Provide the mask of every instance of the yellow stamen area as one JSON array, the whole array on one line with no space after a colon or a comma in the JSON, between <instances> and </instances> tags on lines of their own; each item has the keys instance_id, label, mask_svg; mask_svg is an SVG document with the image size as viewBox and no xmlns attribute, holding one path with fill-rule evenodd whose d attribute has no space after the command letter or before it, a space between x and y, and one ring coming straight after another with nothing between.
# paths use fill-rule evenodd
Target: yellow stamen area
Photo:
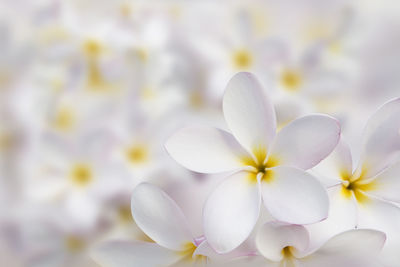
<instances>
[{"instance_id":1,"label":"yellow stamen area","mask_svg":"<svg viewBox=\"0 0 400 267\"><path fill-rule=\"evenodd\" d=\"M253 151L254 158L249 156L243 157L241 161L243 165L253 167L249 170L248 179L251 183L256 183L259 177L261 181L270 182L274 179L274 173L270 168L277 166L280 163L277 157L273 155L269 155L267 159L267 150L263 148L259 147L252 150Z\"/></svg>"},{"instance_id":2,"label":"yellow stamen area","mask_svg":"<svg viewBox=\"0 0 400 267\"><path fill-rule=\"evenodd\" d=\"M131 209L129 205L123 205L118 208L118 216L121 221L121 222L125 223L130 222L128 223L132 222L133 219L131 213Z\"/></svg>"},{"instance_id":3,"label":"yellow stamen area","mask_svg":"<svg viewBox=\"0 0 400 267\"><path fill-rule=\"evenodd\" d=\"M90 58L98 57L103 49L101 44L98 41L94 40L87 40L83 45L83 50L86 56Z\"/></svg>"},{"instance_id":4,"label":"yellow stamen area","mask_svg":"<svg viewBox=\"0 0 400 267\"><path fill-rule=\"evenodd\" d=\"M289 91L294 92L299 90L303 82L303 80L302 76L300 72L292 69L287 69L283 71L281 75L281 82L285 89L286 89Z\"/></svg>"},{"instance_id":5,"label":"yellow stamen area","mask_svg":"<svg viewBox=\"0 0 400 267\"><path fill-rule=\"evenodd\" d=\"M342 51L342 44L338 41L334 41L336 42L332 42L328 47L328 50L333 53L338 54Z\"/></svg>"},{"instance_id":6,"label":"yellow stamen area","mask_svg":"<svg viewBox=\"0 0 400 267\"><path fill-rule=\"evenodd\" d=\"M149 87L144 87L140 90L141 96L144 98L142 99L149 100L154 99L157 95L156 91L153 88Z\"/></svg>"},{"instance_id":7,"label":"yellow stamen area","mask_svg":"<svg viewBox=\"0 0 400 267\"><path fill-rule=\"evenodd\" d=\"M97 59L90 59L88 62L88 66L87 79L86 84L87 82L87 88L92 91L104 91L111 88L109 84L104 78L102 74L102 72L98 63Z\"/></svg>"},{"instance_id":8,"label":"yellow stamen area","mask_svg":"<svg viewBox=\"0 0 400 267\"><path fill-rule=\"evenodd\" d=\"M289 246L287 246L283 248L281 252L283 257L283 258L280 263L280 266L283 267L295 267L295 266L294 262L295 258L292 251L293 249L293 247Z\"/></svg>"},{"instance_id":9,"label":"yellow stamen area","mask_svg":"<svg viewBox=\"0 0 400 267\"><path fill-rule=\"evenodd\" d=\"M204 104L204 100L202 95L198 90L194 90L194 91L190 93L189 98L189 102L192 107L196 108L200 108Z\"/></svg>"},{"instance_id":10,"label":"yellow stamen area","mask_svg":"<svg viewBox=\"0 0 400 267\"><path fill-rule=\"evenodd\" d=\"M136 55L141 62L143 62L143 63L148 61L149 56L148 51L144 48L140 48L136 49Z\"/></svg>"},{"instance_id":11,"label":"yellow stamen area","mask_svg":"<svg viewBox=\"0 0 400 267\"><path fill-rule=\"evenodd\" d=\"M189 243L184 244L182 250L177 252L181 257L182 257L180 261L183 262L189 263L198 262L202 262L206 260L207 258L207 257L203 255L199 255L193 256L193 254L195 251L197 247L191 242L187 242Z\"/></svg>"},{"instance_id":12,"label":"yellow stamen area","mask_svg":"<svg viewBox=\"0 0 400 267\"><path fill-rule=\"evenodd\" d=\"M359 174L355 175L349 175L349 173L344 170L341 174L341 179L343 180L342 184L341 193L345 198L350 198L354 195L355 198L359 204L363 204L368 203L369 199L365 192L371 191L376 189L377 185L375 181L370 181L366 180L364 176L366 172L366 169L363 169Z\"/></svg>"},{"instance_id":13,"label":"yellow stamen area","mask_svg":"<svg viewBox=\"0 0 400 267\"><path fill-rule=\"evenodd\" d=\"M132 8L131 7L128 3L125 3L120 6L120 12L123 17L127 17L131 16L132 12Z\"/></svg>"},{"instance_id":14,"label":"yellow stamen area","mask_svg":"<svg viewBox=\"0 0 400 267\"><path fill-rule=\"evenodd\" d=\"M76 236L70 235L72 236L67 236L65 240L65 245L68 251L74 253L80 252L84 249L86 245L84 241L80 238Z\"/></svg>"},{"instance_id":15,"label":"yellow stamen area","mask_svg":"<svg viewBox=\"0 0 400 267\"><path fill-rule=\"evenodd\" d=\"M291 250L292 252L292 248L291 246L287 246L283 248L281 252L284 258L292 258L293 256Z\"/></svg>"},{"instance_id":16,"label":"yellow stamen area","mask_svg":"<svg viewBox=\"0 0 400 267\"><path fill-rule=\"evenodd\" d=\"M232 58L234 66L239 69L245 69L249 68L252 64L253 62L253 58L252 54L248 51L244 49L240 49L240 50L235 51Z\"/></svg>"},{"instance_id":17,"label":"yellow stamen area","mask_svg":"<svg viewBox=\"0 0 400 267\"><path fill-rule=\"evenodd\" d=\"M14 136L10 134L0 132L0 151L2 151L7 150L11 148L15 142L16 141Z\"/></svg>"},{"instance_id":18,"label":"yellow stamen area","mask_svg":"<svg viewBox=\"0 0 400 267\"><path fill-rule=\"evenodd\" d=\"M64 107L59 109L54 119L53 123L53 127L58 130L63 131L69 131L74 127L75 121L75 117L73 112L71 109L67 108Z\"/></svg>"},{"instance_id":19,"label":"yellow stamen area","mask_svg":"<svg viewBox=\"0 0 400 267\"><path fill-rule=\"evenodd\" d=\"M78 163L72 168L70 176L74 184L75 184L82 187L87 185L91 182L93 178L93 174L90 166L86 164Z\"/></svg>"},{"instance_id":20,"label":"yellow stamen area","mask_svg":"<svg viewBox=\"0 0 400 267\"><path fill-rule=\"evenodd\" d=\"M126 156L129 162L133 164L138 164L143 163L147 161L149 157L149 151L148 147L142 144L135 144L137 145L133 145L126 150Z\"/></svg>"}]
</instances>

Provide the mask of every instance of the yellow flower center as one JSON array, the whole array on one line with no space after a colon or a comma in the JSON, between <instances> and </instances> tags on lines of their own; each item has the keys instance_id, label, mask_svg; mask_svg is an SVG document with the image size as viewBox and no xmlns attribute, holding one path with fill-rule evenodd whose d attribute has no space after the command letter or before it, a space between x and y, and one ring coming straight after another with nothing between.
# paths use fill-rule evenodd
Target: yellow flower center
<instances>
[{"instance_id":1,"label":"yellow flower center","mask_svg":"<svg viewBox=\"0 0 400 267\"><path fill-rule=\"evenodd\" d=\"M180 261L181 262L192 263L196 262L197 263L206 261L207 257L203 255L199 255L193 256L194 253L197 247L191 242L187 242L189 243L184 244L183 249L177 253L182 257Z\"/></svg>"},{"instance_id":2,"label":"yellow flower center","mask_svg":"<svg viewBox=\"0 0 400 267\"><path fill-rule=\"evenodd\" d=\"M85 241L80 238L76 236L70 235L72 236L67 236L65 240L65 245L68 251L73 253L77 253L82 251L86 246Z\"/></svg>"},{"instance_id":3,"label":"yellow flower center","mask_svg":"<svg viewBox=\"0 0 400 267\"><path fill-rule=\"evenodd\" d=\"M241 69L245 69L249 68L252 64L253 62L253 58L250 52L244 49L242 49L234 52L233 57L233 63L236 68Z\"/></svg>"},{"instance_id":4,"label":"yellow flower center","mask_svg":"<svg viewBox=\"0 0 400 267\"><path fill-rule=\"evenodd\" d=\"M87 88L93 91L97 91L102 90L107 88L107 83L103 77L102 74L101 70L96 59L92 59L88 62L87 83Z\"/></svg>"},{"instance_id":5,"label":"yellow flower center","mask_svg":"<svg viewBox=\"0 0 400 267\"><path fill-rule=\"evenodd\" d=\"M286 89L293 92L299 90L302 84L302 77L300 72L295 70L289 69L287 69L283 71L281 77L281 82L285 89Z\"/></svg>"},{"instance_id":6,"label":"yellow flower center","mask_svg":"<svg viewBox=\"0 0 400 267\"><path fill-rule=\"evenodd\" d=\"M354 194L354 196L358 203L363 204L367 202L368 202L369 198L368 197L365 193L366 192L376 189L377 184L373 181L368 181L364 176L365 172L365 168L360 174L356 175L349 175L346 173L342 173L341 177L342 181L342 185L341 192L343 196L347 198L351 198Z\"/></svg>"},{"instance_id":7,"label":"yellow flower center","mask_svg":"<svg viewBox=\"0 0 400 267\"><path fill-rule=\"evenodd\" d=\"M0 131L0 151L4 151L10 149L13 145L15 141L15 137L11 134L5 133L1 133Z\"/></svg>"},{"instance_id":8,"label":"yellow flower center","mask_svg":"<svg viewBox=\"0 0 400 267\"><path fill-rule=\"evenodd\" d=\"M75 117L72 110L64 107L65 108L60 108L54 119L53 124L54 128L61 131L69 131L74 127L75 121Z\"/></svg>"},{"instance_id":9,"label":"yellow flower center","mask_svg":"<svg viewBox=\"0 0 400 267\"><path fill-rule=\"evenodd\" d=\"M71 178L73 183L79 186L83 186L82 187L87 185L91 182L93 178L93 174L90 166L86 164L79 163L74 166L71 171Z\"/></svg>"},{"instance_id":10,"label":"yellow flower center","mask_svg":"<svg viewBox=\"0 0 400 267\"><path fill-rule=\"evenodd\" d=\"M270 168L277 166L279 163L278 157L271 155L267 155L266 149L258 148L253 150L253 156L255 157L247 156L242 158L241 161L245 166L248 166L249 175L248 178L251 183L255 183L259 178L261 182L262 181L268 182L272 181L274 176L273 172Z\"/></svg>"},{"instance_id":11,"label":"yellow flower center","mask_svg":"<svg viewBox=\"0 0 400 267\"><path fill-rule=\"evenodd\" d=\"M132 222L132 220L131 209L129 205L123 205L118 208L118 216L122 222Z\"/></svg>"},{"instance_id":12,"label":"yellow flower center","mask_svg":"<svg viewBox=\"0 0 400 267\"><path fill-rule=\"evenodd\" d=\"M126 156L129 162L133 164L138 164L146 162L148 160L149 154L148 148L146 146L141 144L136 144L138 145L134 145L127 149L126 154Z\"/></svg>"},{"instance_id":13,"label":"yellow flower center","mask_svg":"<svg viewBox=\"0 0 400 267\"><path fill-rule=\"evenodd\" d=\"M127 17L131 16L132 12L132 8L131 7L128 3L125 3L120 6L120 12L123 17Z\"/></svg>"},{"instance_id":14,"label":"yellow flower center","mask_svg":"<svg viewBox=\"0 0 400 267\"><path fill-rule=\"evenodd\" d=\"M99 56L102 50L102 46L98 41L94 40L88 40L84 43L83 47L84 53L85 53L87 57L92 58Z\"/></svg>"},{"instance_id":15,"label":"yellow flower center","mask_svg":"<svg viewBox=\"0 0 400 267\"><path fill-rule=\"evenodd\" d=\"M189 102L192 107L196 108L200 108L204 104L204 100L202 95L198 90L194 90L189 96Z\"/></svg>"},{"instance_id":16,"label":"yellow flower center","mask_svg":"<svg viewBox=\"0 0 400 267\"><path fill-rule=\"evenodd\" d=\"M289 246L287 246L283 248L281 252L283 257L282 261L281 259L281 265L279 266L291 267L295 267L295 266L294 262L295 258L292 251L293 251L293 247Z\"/></svg>"},{"instance_id":17,"label":"yellow flower center","mask_svg":"<svg viewBox=\"0 0 400 267\"><path fill-rule=\"evenodd\" d=\"M149 57L148 52L145 48L144 48L139 48L136 50L136 54L139 60L144 63L145 61L146 63Z\"/></svg>"}]
</instances>

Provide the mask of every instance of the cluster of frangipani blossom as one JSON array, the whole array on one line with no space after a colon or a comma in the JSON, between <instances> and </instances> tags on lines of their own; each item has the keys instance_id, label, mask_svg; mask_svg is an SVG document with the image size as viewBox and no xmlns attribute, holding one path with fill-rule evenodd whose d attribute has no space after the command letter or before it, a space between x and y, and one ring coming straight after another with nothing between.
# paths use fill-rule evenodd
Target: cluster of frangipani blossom
<instances>
[{"instance_id":1,"label":"cluster of frangipani blossom","mask_svg":"<svg viewBox=\"0 0 400 267\"><path fill-rule=\"evenodd\" d=\"M93 256L98 262L107 266L312 266L384 266L381 258L383 254L395 253L400 244L400 236L395 232L400 222L400 208L394 203L400 203L398 195L400 184L399 176L400 161L396 161L400 151L400 98L387 102L368 120L363 137L363 147L358 166L353 168L350 150L341 137L340 123L332 117L322 114L312 114L296 119L277 132L274 108L256 77L252 73L240 72L229 81L223 99L223 113L230 132L218 128L191 126L179 130L170 137L165 146L170 155L178 162L190 170L205 173L229 173L211 193L204 205L202 222L205 235L194 237L183 213L175 202L161 189L148 183L141 183L134 190L131 202L132 215L138 225L152 242L126 242L114 241L103 244L95 250ZM261 219L260 214L265 207L268 219ZM255 243L251 246L240 247L244 242ZM322 165L331 165L332 172ZM318 233L317 238L312 238L312 232ZM306 171L318 165L312 173ZM260 226L256 228L257 222L262 222Z\"/></svg>"},{"instance_id":2,"label":"cluster of frangipani blossom","mask_svg":"<svg viewBox=\"0 0 400 267\"><path fill-rule=\"evenodd\" d=\"M0 6L0 265L15 267L75 267L258 266L335 266L400 267L400 187L398 180L400 173L400 30L399 4L395 1L299 0L142 1L137 0L2 0Z\"/></svg>"}]
</instances>

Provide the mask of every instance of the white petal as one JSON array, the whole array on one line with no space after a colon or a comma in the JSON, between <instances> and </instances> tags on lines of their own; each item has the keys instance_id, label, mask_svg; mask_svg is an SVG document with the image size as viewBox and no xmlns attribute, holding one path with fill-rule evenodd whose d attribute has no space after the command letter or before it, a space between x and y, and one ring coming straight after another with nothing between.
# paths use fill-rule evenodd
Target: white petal
<instances>
[{"instance_id":1,"label":"white petal","mask_svg":"<svg viewBox=\"0 0 400 267\"><path fill-rule=\"evenodd\" d=\"M381 173L376 176L373 182L373 191L369 192L372 195L392 201L400 202L400 161L385 170Z\"/></svg>"},{"instance_id":2,"label":"white petal","mask_svg":"<svg viewBox=\"0 0 400 267\"><path fill-rule=\"evenodd\" d=\"M318 222L326 218L328 214L329 204L328 196L326 191L318 180L311 175L302 170L291 167L283 166L279 166L269 170L271 173L271 180L262 182L262 194L264 203L268 210L274 218L280 221L296 224L306 224Z\"/></svg>"},{"instance_id":3,"label":"white petal","mask_svg":"<svg viewBox=\"0 0 400 267\"><path fill-rule=\"evenodd\" d=\"M254 75L246 72L242 72L235 75L229 82L226 89L223 100L223 108L225 119L233 134L242 146L246 148L251 153L256 149L260 148L264 149L268 148L275 135L276 129L276 120L274 108L269 99L264 95L262 86Z\"/></svg>"},{"instance_id":4,"label":"white petal","mask_svg":"<svg viewBox=\"0 0 400 267\"><path fill-rule=\"evenodd\" d=\"M382 201L370 196L368 200L364 201L363 203L358 206L358 228L369 228L379 230L385 232L387 235L388 241L388 245L393 242L397 242L400 246L400 240L398 240L400 236L399 230L400 220L400 208L388 202Z\"/></svg>"},{"instance_id":5,"label":"white petal","mask_svg":"<svg viewBox=\"0 0 400 267\"><path fill-rule=\"evenodd\" d=\"M341 183L343 176L350 177L353 171L352 166L352 157L349 146L341 139L338 144L331 154L312 169L317 175L316 177L321 180L321 182L325 183L329 180L335 180Z\"/></svg>"},{"instance_id":6,"label":"white petal","mask_svg":"<svg viewBox=\"0 0 400 267\"><path fill-rule=\"evenodd\" d=\"M385 234L379 231L371 230L351 230L337 235L331 239L315 252L307 257L301 260L305 267L318 267L322 266L333 267L341 267L345 266L360 267L368 266L369 267L376 267L381 265L377 265L378 256L385 242Z\"/></svg>"},{"instance_id":7,"label":"white petal","mask_svg":"<svg viewBox=\"0 0 400 267\"><path fill-rule=\"evenodd\" d=\"M259 216L261 200L260 188L258 183L250 181L248 172L243 171L234 174L226 179L215 189L206 202L203 213L204 229L205 236L210 245L219 253L226 253L236 248L249 236L255 225Z\"/></svg>"},{"instance_id":8,"label":"white petal","mask_svg":"<svg viewBox=\"0 0 400 267\"><path fill-rule=\"evenodd\" d=\"M361 155L361 162L359 167L364 168L363 172L365 177L372 177L389 165L396 157L400 149L400 97L384 104L368 121L365 129L363 143L363 149Z\"/></svg>"},{"instance_id":9,"label":"white petal","mask_svg":"<svg viewBox=\"0 0 400 267\"><path fill-rule=\"evenodd\" d=\"M286 126L279 132L273 145L271 153L275 156L282 165L287 165L297 167L303 169L309 169L317 164L331 153L339 141L340 135L340 126L337 120L327 115L321 115L310 115L295 120Z\"/></svg>"},{"instance_id":10,"label":"white petal","mask_svg":"<svg viewBox=\"0 0 400 267\"><path fill-rule=\"evenodd\" d=\"M400 234L399 230L400 220L400 208L388 202L382 201L371 196L368 199L358 206L358 228L364 228L375 229L383 232L386 234L387 238L385 246L382 252L382 257L388 265L389 266L397 266L399 262L400 258L398 251L400 244ZM397 264L388 264L390 262L394 262Z\"/></svg>"},{"instance_id":11,"label":"white petal","mask_svg":"<svg viewBox=\"0 0 400 267\"><path fill-rule=\"evenodd\" d=\"M187 224L186 219L181 210L173 200L164 192L156 186L146 183L142 183L137 186L134 191L132 196L131 203L132 214L135 221L142 231L158 244L167 248L175 250L181 250L187 242L192 242L193 239Z\"/></svg>"},{"instance_id":12,"label":"white petal","mask_svg":"<svg viewBox=\"0 0 400 267\"><path fill-rule=\"evenodd\" d=\"M159 245L154 243L130 241L112 241L103 244L95 248L91 253L92 258L101 266L108 267L139 267L146 266L150 267L167 266L171 264L179 259L179 255L177 252L164 248Z\"/></svg>"},{"instance_id":13,"label":"white petal","mask_svg":"<svg viewBox=\"0 0 400 267\"><path fill-rule=\"evenodd\" d=\"M171 137L170 137L165 146L169 154L179 163L190 170L203 173L215 173L234 170L240 167L240 157L247 153L240 147L240 146L231 134L219 129L203 127L191 127L187 128L184 128L178 131Z\"/></svg>"},{"instance_id":14,"label":"white petal","mask_svg":"<svg viewBox=\"0 0 400 267\"><path fill-rule=\"evenodd\" d=\"M344 195L342 192L342 186L338 185L328 189L328 193L330 201L330 205L328 218L321 222L315 224L307 225L306 227L309 231L311 242L312 247L318 247L334 236L344 231L350 230L355 228L357 224L357 206L356 201L353 195L349 197Z\"/></svg>"},{"instance_id":15,"label":"white petal","mask_svg":"<svg viewBox=\"0 0 400 267\"><path fill-rule=\"evenodd\" d=\"M309 242L309 238L307 230L303 226L297 225L293 225L276 222L272 222L264 225L259 231L256 238L256 244L259 252L266 258L272 261L278 262L283 259L282 249L288 246L294 247L297 251L303 251L307 249Z\"/></svg>"}]
</instances>

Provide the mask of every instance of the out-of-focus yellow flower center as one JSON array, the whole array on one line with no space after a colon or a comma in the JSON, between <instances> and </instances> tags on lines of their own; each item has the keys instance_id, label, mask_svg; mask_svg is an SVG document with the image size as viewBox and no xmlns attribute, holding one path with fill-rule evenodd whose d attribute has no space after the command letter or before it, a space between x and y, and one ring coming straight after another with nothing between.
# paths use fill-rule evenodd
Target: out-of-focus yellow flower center
<instances>
[{"instance_id":1,"label":"out-of-focus yellow flower center","mask_svg":"<svg viewBox=\"0 0 400 267\"><path fill-rule=\"evenodd\" d=\"M76 236L70 235L72 236L67 236L65 240L65 245L68 251L73 253L77 253L82 251L86 246L85 241L80 238Z\"/></svg>"},{"instance_id":2,"label":"out-of-focus yellow flower center","mask_svg":"<svg viewBox=\"0 0 400 267\"><path fill-rule=\"evenodd\" d=\"M190 93L189 100L191 106L195 108L199 108L200 107L204 104L204 100L202 95L198 90L194 90L194 91Z\"/></svg>"},{"instance_id":3,"label":"out-of-focus yellow flower center","mask_svg":"<svg viewBox=\"0 0 400 267\"><path fill-rule=\"evenodd\" d=\"M271 182L274 177L273 170L269 169L279 165L279 161L277 157L273 155L269 155L267 159L267 153L266 149L262 148L253 149L253 157L249 156L243 157L241 160L242 164L250 167L249 172L248 178L251 183L257 182L257 177L260 176L260 181Z\"/></svg>"},{"instance_id":4,"label":"out-of-focus yellow flower center","mask_svg":"<svg viewBox=\"0 0 400 267\"><path fill-rule=\"evenodd\" d=\"M58 130L64 131L68 131L72 129L74 127L75 121L75 117L73 112L71 109L67 108L63 107L65 108L60 108L54 119L53 124L54 127Z\"/></svg>"},{"instance_id":5,"label":"out-of-focus yellow flower center","mask_svg":"<svg viewBox=\"0 0 400 267\"><path fill-rule=\"evenodd\" d=\"M135 144L137 145L133 145L127 149L126 154L128 161L133 164L138 164L143 163L147 161L149 156L149 152L148 147L142 144Z\"/></svg>"},{"instance_id":6,"label":"out-of-focus yellow flower center","mask_svg":"<svg viewBox=\"0 0 400 267\"><path fill-rule=\"evenodd\" d=\"M95 40L87 40L84 45L84 51L87 58L87 69L86 86L90 91L97 92L104 92L113 87L110 84L104 77L101 69L99 63L99 59L101 54L104 49L101 43Z\"/></svg>"},{"instance_id":7,"label":"out-of-focus yellow flower center","mask_svg":"<svg viewBox=\"0 0 400 267\"><path fill-rule=\"evenodd\" d=\"M102 50L102 46L98 41L94 40L88 40L84 43L83 48L83 49L86 55L87 56L91 58L99 56Z\"/></svg>"},{"instance_id":8,"label":"out-of-focus yellow flower center","mask_svg":"<svg viewBox=\"0 0 400 267\"><path fill-rule=\"evenodd\" d=\"M144 48L137 48L136 50L136 54L140 61L144 63L145 62L147 62L149 55L148 56L148 51Z\"/></svg>"},{"instance_id":9,"label":"out-of-focus yellow flower center","mask_svg":"<svg viewBox=\"0 0 400 267\"><path fill-rule=\"evenodd\" d=\"M245 69L249 68L252 64L253 63L253 59L252 54L248 51L244 49L242 49L234 52L233 57L233 63L236 68L241 69Z\"/></svg>"},{"instance_id":10,"label":"out-of-focus yellow flower center","mask_svg":"<svg viewBox=\"0 0 400 267\"><path fill-rule=\"evenodd\" d=\"M129 205L123 205L118 208L118 216L122 222L132 222L132 220L131 209Z\"/></svg>"},{"instance_id":11,"label":"out-of-focus yellow flower center","mask_svg":"<svg viewBox=\"0 0 400 267\"><path fill-rule=\"evenodd\" d=\"M74 184L78 185L79 186L85 186L90 183L93 179L93 175L91 167L89 165L81 163L79 163L74 166L73 167L71 171L71 178Z\"/></svg>"},{"instance_id":12,"label":"out-of-focus yellow flower center","mask_svg":"<svg viewBox=\"0 0 400 267\"><path fill-rule=\"evenodd\" d=\"M4 133L0 132L0 151L4 151L7 150L13 146L14 142L15 141L13 136L12 135L8 133Z\"/></svg>"},{"instance_id":13,"label":"out-of-focus yellow flower center","mask_svg":"<svg viewBox=\"0 0 400 267\"><path fill-rule=\"evenodd\" d=\"M330 44L328 48L330 52L337 54L339 54L342 50L342 45L339 41L335 41Z\"/></svg>"},{"instance_id":14,"label":"out-of-focus yellow flower center","mask_svg":"<svg viewBox=\"0 0 400 267\"><path fill-rule=\"evenodd\" d=\"M344 197L350 198L354 195L355 199L361 204L363 204L369 201L368 196L364 193L376 189L377 185L375 181L369 181L365 179L364 175L366 171L364 168L359 175L351 175L346 172L342 172L341 177L342 181L342 185L341 192Z\"/></svg>"},{"instance_id":15,"label":"out-of-focus yellow flower center","mask_svg":"<svg viewBox=\"0 0 400 267\"><path fill-rule=\"evenodd\" d=\"M303 81L301 73L295 70L289 69L287 69L283 71L281 75L281 82L285 89L286 89L289 91L298 91L301 86Z\"/></svg>"},{"instance_id":16,"label":"out-of-focus yellow flower center","mask_svg":"<svg viewBox=\"0 0 400 267\"><path fill-rule=\"evenodd\" d=\"M99 66L97 60L89 60L88 65L87 83L88 89L96 91L107 88L107 83L104 79L103 77Z\"/></svg>"},{"instance_id":17,"label":"out-of-focus yellow flower center","mask_svg":"<svg viewBox=\"0 0 400 267\"><path fill-rule=\"evenodd\" d=\"M128 3L125 3L120 6L120 12L122 16L127 17L131 16L132 12L132 8L131 7Z\"/></svg>"},{"instance_id":18,"label":"out-of-focus yellow flower center","mask_svg":"<svg viewBox=\"0 0 400 267\"><path fill-rule=\"evenodd\" d=\"M145 100L149 100L153 99L157 96L157 92L152 88L148 86L147 87L143 87L140 91L141 95Z\"/></svg>"},{"instance_id":19,"label":"out-of-focus yellow flower center","mask_svg":"<svg viewBox=\"0 0 400 267\"><path fill-rule=\"evenodd\" d=\"M206 261L207 257L202 255L198 255L194 256L193 255L197 247L191 242L187 242L189 243L184 244L183 249L177 253L182 257L181 261L184 262L190 263L197 262L202 262Z\"/></svg>"}]
</instances>

